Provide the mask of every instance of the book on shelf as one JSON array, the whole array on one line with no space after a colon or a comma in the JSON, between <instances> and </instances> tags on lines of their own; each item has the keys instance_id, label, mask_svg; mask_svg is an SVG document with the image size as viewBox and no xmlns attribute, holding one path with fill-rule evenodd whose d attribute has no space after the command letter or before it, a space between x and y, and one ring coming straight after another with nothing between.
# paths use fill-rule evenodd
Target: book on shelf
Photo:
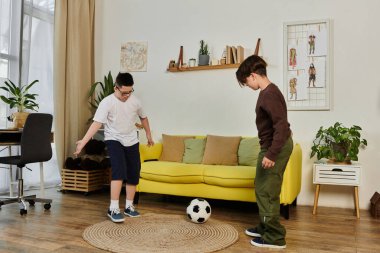
<instances>
[{"instance_id":1,"label":"book on shelf","mask_svg":"<svg viewBox=\"0 0 380 253\"><path fill-rule=\"evenodd\" d=\"M245 58L244 57L244 47L243 47L239 45L238 47L237 45L237 63L240 63L238 64L242 63Z\"/></svg>"},{"instance_id":2,"label":"book on shelf","mask_svg":"<svg viewBox=\"0 0 380 253\"><path fill-rule=\"evenodd\" d=\"M238 63L237 58L237 48L235 46L231 46L232 56L233 56L232 58L232 62L233 64Z\"/></svg>"},{"instance_id":3,"label":"book on shelf","mask_svg":"<svg viewBox=\"0 0 380 253\"><path fill-rule=\"evenodd\" d=\"M231 46L228 46L227 44L226 49L226 64L232 64L232 53Z\"/></svg>"},{"instance_id":4,"label":"book on shelf","mask_svg":"<svg viewBox=\"0 0 380 253\"><path fill-rule=\"evenodd\" d=\"M239 45L237 46L228 46L227 44L226 49L226 64L239 64L243 62L245 58L245 55L250 55L250 50L243 47Z\"/></svg>"}]
</instances>

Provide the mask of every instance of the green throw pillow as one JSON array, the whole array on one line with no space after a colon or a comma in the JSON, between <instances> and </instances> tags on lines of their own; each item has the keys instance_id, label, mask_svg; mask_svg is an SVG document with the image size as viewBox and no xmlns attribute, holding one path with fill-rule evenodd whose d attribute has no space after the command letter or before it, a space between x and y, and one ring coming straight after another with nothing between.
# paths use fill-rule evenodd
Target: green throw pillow
<instances>
[{"instance_id":1,"label":"green throw pillow","mask_svg":"<svg viewBox=\"0 0 380 253\"><path fill-rule=\"evenodd\" d=\"M185 149L183 159L183 163L194 164L200 164L202 161L204 153L206 141L206 139L186 139L185 141L184 139Z\"/></svg>"},{"instance_id":2,"label":"green throw pillow","mask_svg":"<svg viewBox=\"0 0 380 253\"><path fill-rule=\"evenodd\" d=\"M252 166L256 166L257 162L258 155L260 150L259 138L257 137L253 137L255 138L243 138L240 142L239 148L238 151L238 163L239 165Z\"/></svg>"}]
</instances>

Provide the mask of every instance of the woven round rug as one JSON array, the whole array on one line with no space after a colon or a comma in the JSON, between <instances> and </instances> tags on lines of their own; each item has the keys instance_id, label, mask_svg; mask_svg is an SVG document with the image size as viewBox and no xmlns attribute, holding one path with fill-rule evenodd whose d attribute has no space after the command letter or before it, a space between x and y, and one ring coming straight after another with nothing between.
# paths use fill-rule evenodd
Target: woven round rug
<instances>
[{"instance_id":1,"label":"woven round rug","mask_svg":"<svg viewBox=\"0 0 380 253\"><path fill-rule=\"evenodd\" d=\"M138 218L126 218L124 223L114 223L107 220L87 227L83 233L83 238L90 244L98 248L114 252L208 252L212 252L223 249L235 243L238 239L238 231L232 226L216 220L210 219L204 224L195 224L188 220L186 216L182 215L158 214L149 213L145 214Z\"/></svg>"}]
</instances>

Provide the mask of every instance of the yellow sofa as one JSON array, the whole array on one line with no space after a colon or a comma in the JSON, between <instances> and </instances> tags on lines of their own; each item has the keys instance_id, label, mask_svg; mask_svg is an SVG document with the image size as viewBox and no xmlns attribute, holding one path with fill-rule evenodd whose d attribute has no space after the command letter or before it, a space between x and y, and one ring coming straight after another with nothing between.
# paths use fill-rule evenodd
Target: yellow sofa
<instances>
[{"instance_id":1,"label":"yellow sofa","mask_svg":"<svg viewBox=\"0 0 380 253\"><path fill-rule=\"evenodd\" d=\"M140 180L138 187L138 192L194 197L239 201L256 202L256 198L254 190L254 182L256 171L256 167L248 166L233 166L217 165L189 164L174 162L158 161L162 152L162 143L157 143L151 147L141 144L140 149L142 165L141 167ZM286 207L284 217L289 218L289 205L295 203L301 187L302 157L302 152L299 144L295 144L292 154L286 168L280 198L280 203Z\"/></svg>"}]
</instances>

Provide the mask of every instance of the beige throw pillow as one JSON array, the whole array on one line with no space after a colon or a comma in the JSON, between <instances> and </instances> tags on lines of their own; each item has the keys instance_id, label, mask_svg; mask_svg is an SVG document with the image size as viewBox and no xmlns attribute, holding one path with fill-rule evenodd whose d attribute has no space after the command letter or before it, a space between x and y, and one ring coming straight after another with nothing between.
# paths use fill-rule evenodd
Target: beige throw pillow
<instances>
[{"instance_id":1,"label":"beige throw pillow","mask_svg":"<svg viewBox=\"0 0 380 253\"><path fill-rule=\"evenodd\" d=\"M182 162L182 160L185 148L184 140L187 139L191 139L195 137L191 136L175 136L162 134L162 138L163 150L161 156L159 160L161 161Z\"/></svg>"},{"instance_id":2,"label":"beige throw pillow","mask_svg":"<svg viewBox=\"0 0 380 253\"><path fill-rule=\"evenodd\" d=\"M230 137L218 136L208 135L207 138L205 150L202 163L210 165L238 165L238 160L237 153L241 138L242 137Z\"/></svg>"}]
</instances>

